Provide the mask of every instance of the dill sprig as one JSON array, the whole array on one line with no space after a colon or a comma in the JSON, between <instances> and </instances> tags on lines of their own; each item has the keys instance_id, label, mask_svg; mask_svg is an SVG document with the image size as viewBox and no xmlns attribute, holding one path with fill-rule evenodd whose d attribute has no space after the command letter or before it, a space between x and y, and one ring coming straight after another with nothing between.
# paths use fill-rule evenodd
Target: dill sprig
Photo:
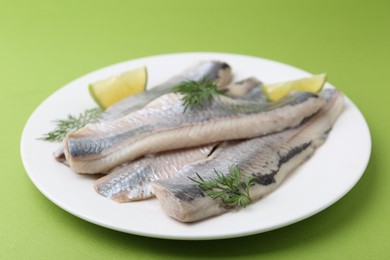
<instances>
[{"instance_id":1,"label":"dill sprig","mask_svg":"<svg viewBox=\"0 0 390 260\"><path fill-rule=\"evenodd\" d=\"M222 172L218 172L218 171L214 169L216 176L215 178L212 178L206 181L197 173L196 174L199 180L194 179L190 177L189 178L196 183L197 183L199 188L208 195L211 199L221 199L225 205L232 207L240 206L244 207L251 203L250 193L250 187L255 185L254 179L249 177L246 181L241 181L241 173L240 168L236 165L229 167L229 175L225 176Z\"/></svg>"},{"instance_id":2,"label":"dill sprig","mask_svg":"<svg viewBox=\"0 0 390 260\"><path fill-rule=\"evenodd\" d=\"M224 91L219 89L217 85L212 81L206 77L204 77L198 81L192 80L184 81L172 88L172 92L177 93L183 94L182 100L184 107L184 112L189 108L193 108L205 105L206 103L211 101L216 95L224 95Z\"/></svg>"},{"instance_id":3,"label":"dill sprig","mask_svg":"<svg viewBox=\"0 0 390 260\"><path fill-rule=\"evenodd\" d=\"M52 142L58 141L62 141L65 136L69 133L76 131L83 127L89 123L93 123L97 122L100 115L102 111L100 108L94 108L92 109L88 109L81 113L77 116L72 115L68 115L66 119L55 120L56 128L53 130L43 135L44 136L39 139Z\"/></svg>"}]
</instances>

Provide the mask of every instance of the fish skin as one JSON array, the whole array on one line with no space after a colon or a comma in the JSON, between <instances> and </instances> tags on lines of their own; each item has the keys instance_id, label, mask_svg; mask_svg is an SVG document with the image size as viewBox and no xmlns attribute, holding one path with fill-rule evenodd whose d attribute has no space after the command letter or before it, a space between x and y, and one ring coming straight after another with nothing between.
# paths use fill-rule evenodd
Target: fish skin
<instances>
[{"instance_id":1,"label":"fish skin","mask_svg":"<svg viewBox=\"0 0 390 260\"><path fill-rule=\"evenodd\" d=\"M232 69L227 63L220 61L209 60L211 61L202 61L195 64L163 83L148 90L128 97L114 104L105 110L101 115L99 120L103 122L115 120L124 116L134 111L142 108L151 101L161 96L170 92L171 88L184 81L189 80L193 80L197 81L204 77L206 77L222 88L229 84L232 79Z\"/></svg>"},{"instance_id":2,"label":"fish skin","mask_svg":"<svg viewBox=\"0 0 390 260\"><path fill-rule=\"evenodd\" d=\"M206 106L190 109L185 112L181 100L182 96L178 94L167 94L155 100L146 107L115 121L106 123L90 124L76 132L68 135L64 140L66 158L73 171L80 173L104 173L121 164L135 159L147 154L182 148L198 146L225 140L248 138L259 136L281 131L298 125L301 121L315 113L323 106L324 100L316 95L308 93L296 93L276 102L261 104L255 102L236 100L223 96L219 96L213 100Z\"/></svg>"},{"instance_id":3,"label":"fish skin","mask_svg":"<svg viewBox=\"0 0 390 260\"><path fill-rule=\"evenodd\" d=\"M166 180L160 180L152 182L152 186L161 206L166 214L182 222L193 222L221 214L229 210L220 199L213 200L201 191L195 183L187 177L197 179L196 172L206 180L215 177L214 169L228 176L230 166L236 165L241 169L242 179L253 178L255 184L250 190L250 196L253 201L258 200L276 189L289 173L311 157L316 149L325 141L335 122L343 109L343 97L341 93L335 90L327 90L323 93L327 103L320 112L308 119L298 127L262 137L241 141L235 141L225 142L206 159L186 166L177 173L177 177Z\"/></svg>"},{"instance_id":4,"label":"fish skin","mask_svg":"<svg viewBox=\"0 0 390 260\"><path fill-rule=\"evenodd\" d=\"M181 169L184 165L198 160L205 159L219 143L215 143L200 147L175 150L142 157L134 161L125 163L109 171L107 175L95 181L94 188L99 194L118 202L126 202L146 199L154 196L150 183L155 180L169 178L175 176L176 172ZM246 100L250 100L258 102L265 102L261 89L262 82L252 77L229 85L224 88L227 95L233 96L238 99Z\"/></svg>"}]
</instances>

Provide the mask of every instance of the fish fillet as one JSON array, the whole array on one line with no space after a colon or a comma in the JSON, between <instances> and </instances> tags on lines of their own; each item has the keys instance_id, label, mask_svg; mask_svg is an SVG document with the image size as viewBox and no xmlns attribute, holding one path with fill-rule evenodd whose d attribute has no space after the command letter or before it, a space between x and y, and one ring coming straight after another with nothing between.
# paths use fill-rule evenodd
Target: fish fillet
<instances>
[{"instance_id":1,"label":"fish fillet","mask_svg":"<svg viewBox=\"0 0 390 260\"><path fill-rule=\"evenodd\" d=\"M326 90L323 94L327 103L320 112L308 119L298 127L287 130L282 132L248 140L224 142L213 154L206 159L186 166L177 173L177 177L165 180L159 180L152 183L153 189L164 211L170 216L182 222L193 222L227 212L229 208L223 204L222 200L218 199L213 200L201 191L197 184L187 177L197 179L196 172L206 180L215 177L214 169L228 176L230 166L237 165L241 170L243 180L249 178L254 178L255 184L250 190L250 196L252 200L257 200L276 189L290 172L308 159L314 153L315 149L325 141L335 122L343 108L343 97L337 90Z\"/></svg>"},{"instance_id":2,"label":"fish fillet","mask_svg":"<svg viewBox=\"0 0 390 260\"><path fill-rule=\"evenodd\" d=\"M106 175L96 181L94 187L98 193L115 201L120 202L124 202L140 200L152 197L154 194L150 183L156 180L170 178L174 176L182 167L189 163L206 158L217 144L210 144L210 145L194 148L190 148L170 151L159 154L148 155L132 162L125 163L113 169Z\"/></svg>"},{"instance_id":3,"label":"fish fillet","mask_svg":"<svg viewBox=\"0 0 390 260\"><path fill-rule=\"evenodd\" d=\"M112 121L120 118L134 111L144 107L147 104L154 99L169 92L173 86L175 86L183 81L190 80L198 80L205 76L210 80L216 83L219 88L231 92L231 95L240 95L239 90L233 85L229 85L232 79L232 69L227 63L220 61L215 61L211 60L209 61L202 61L194 64L179 74L172 77L163 83L154 87L147 91L132 95L114 104L108 108L99 116L98 121L103 122ZM62 142L53 154L54 158L58 161L68 165L64 152L64 145Z\"/></svg>"},{"instance_id":4,"label":"fish fillet","mask_svg":"<svg viewBox=\"0 0 390 260\"><path fill-rule=\"evenodd\" d=\"M125 163L109 171L106 176L96 180L94 187L98 193L102 195L118 202L125 202L145 199L154 196L150 183L155 180L169 178L175 176L176 172L189 163L206 158L218 143L215 143L204 146L192 148L182 149L159 153L142 157L134 161ZM249 100L260 102L265 102L261 89L261 81L254 78L249 78L227 86L228 94L238 99Z\"/></svg>"},{"instance_id":5,"label":"fish fillet","mask_svg":"<svg viewBox=\"0 0 390 260\"><path fill-rule=\"evenodd\" d=\"M184 81L191 80L197 81L204 77L205 77L214 82L223 89L227 85L232 81L232 71L230 66L225 62L209 60L211 61L201 61L188 68L179 74L171 78L165 82L148 90L128 97L114 104L105 110L100 117L100 121L111 121L125 116L131 112L144 107L147 104L158 97L170 92L172 87Z\"/></svg>"},{"instance_id":6,"label":"fish fillet","mask_svg":"<svg viewBox=\"0 0 390 260\"><path fill-rule=\"evenodd\" d=\"M225 140L249 138L281 131L285 129L297 126L303 120L318 111L324 105L324 100L316 95L303 92L297 92L277 102L262 104L255 102L236 100L223 96L219 96L211 101L208 105L185 111L181 100L182 96L178 94L167 94L155 100L143 109L138 110L120 119L106 123L90 124L76 132L68 135L64 140L66 158L73 171L80 173L103 173L123 163L136 159L143 155L181 148L193 147Z\"/></svg>"}]
</instances>

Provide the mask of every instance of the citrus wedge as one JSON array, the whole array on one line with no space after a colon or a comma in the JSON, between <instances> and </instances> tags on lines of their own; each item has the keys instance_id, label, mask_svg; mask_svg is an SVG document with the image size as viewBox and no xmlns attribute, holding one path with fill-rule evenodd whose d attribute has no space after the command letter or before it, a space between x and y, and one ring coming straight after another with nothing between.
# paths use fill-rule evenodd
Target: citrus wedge
<instances>
[{"instance_id":1,"label":"citrus wedge","mask_svg":"<svg viewBox=\"0 0 390 260\"><path fill-rule=\"evenodd\" d=\"M105 109L128 96L136 94L141 92L146 89L147 81L147 71L146 67L142 67L127 71L118 75L107 78L96 82L89 85L89 91L91 95L96 102L101 108Z\"/></svg>"},{"instance_id":2,"label":"citrus wedge","mask_svg":"<svg viewBox=\"0 0 390 260\"><path fill-rule=\"evenodd\" d=\"M274 101L281 99L291 91L305 91L315 93L319 92L323 87L327 77L326 74L320 74L310 77L277 83L271 84L264 84L262 87L263 92L269 100Z\"/></svg>"}]
</instances>

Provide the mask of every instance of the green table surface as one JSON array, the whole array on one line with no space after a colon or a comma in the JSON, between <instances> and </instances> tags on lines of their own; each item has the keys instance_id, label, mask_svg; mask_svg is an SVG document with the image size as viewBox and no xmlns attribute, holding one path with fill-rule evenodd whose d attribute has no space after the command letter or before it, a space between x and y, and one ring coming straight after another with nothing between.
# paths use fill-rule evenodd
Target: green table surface
<instances>
[{"instance_id":1,"label":"green table surface","mask_svg":"<svg viewBox=\"0 0 390 260\"><path fill-rule=\"evenodd\" d=\"M0 0L0 113L1 117L0 184L0 259L197 259L201 258L239 259L383 259L390 254L390 212L389 125L389 85L388 78L390 66L390 1L311 1L307 0L279 1L215 1L207 0L187 1L159 0L129 1L77 0L59 1L40 0L30 1L10 1ZM33 111L44 99L70 81L87 73L111 64L140 57L170 53L197 51L236 53L268 58L292 65L313 73L327 72L331 83L338 87L360 108L368 123L372 137L372 152L370 161L362 178L346 196L325 210L309 218L286 227L264 233L241 238L211 241L178 241L149 238L118 232L95 225L69 214L45 198L31 182L22 164L20 153L20 139L24 125Z\"/></svg>"}]
</instances>

